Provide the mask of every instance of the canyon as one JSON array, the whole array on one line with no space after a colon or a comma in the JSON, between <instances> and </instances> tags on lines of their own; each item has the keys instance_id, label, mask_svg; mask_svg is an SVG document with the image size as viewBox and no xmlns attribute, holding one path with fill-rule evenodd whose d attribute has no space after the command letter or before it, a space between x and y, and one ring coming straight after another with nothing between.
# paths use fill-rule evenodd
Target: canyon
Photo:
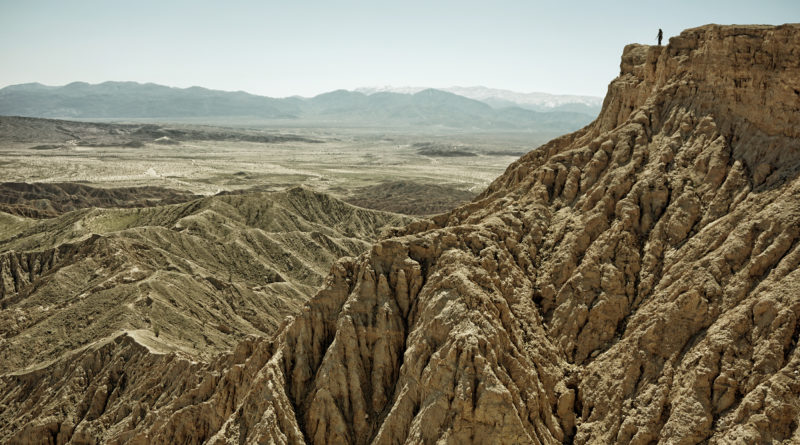
<instances>
[{"instance_id":1,"label":"canyon","mask_svg":"<svg viewBox=\"0 0 800 445\"><path fill-rule=\"evenodd\" d=\"M321 202L340 210L319 223L341 228L340 234L313 225L326 238L358 237L363 254L331 249L339 257L326 273L253 270L252 274L205 286L211 298L283 280L317 288L316 295L283 311L243 319L235 337L221 337L213 354L198 354L185 339L181 348L164 348L161 335L180 339L164 311L160 336L146 325L107 333L66 353L51 351L44 362L25 357L24 349L38 338L3 335L2 351L20 358L0 376L0 441L10 443L344 443L363 444L424 443L647 444L800 443L800 352L800 99L800 24L776 26L704 26L683 31L665 46L629 45L624 48L618 77L610 83L600 116L586 127L553 140L522 156L471 202L430 218L414 218L364 210L300 189L276 197L277 202ZM130 243L202 233L252 243L266 230L252 209L220 223L213 211L245 197L222 195L182 204L126 209L125 225L73 233L79 215L84 227L101 217L93 209L67 213L41 224L73 218L62 227L12 235L3 260L3 325L30 329L10 311L43 303L28 300L59 284L57 258L93 258L84 252ZM160 264L135 263L146 274L190 274L199 269L178 259L196 256L166 251ZM121 262L113 286L145 279L133 275L134 257ZM22 261L20 251L47 240L53 251ZM160 229L133 222L170 216ZM163 305L175 291L163 291L151 300ZM360 231L348 229L356 214Z\"/></svg>"}]
</instances>

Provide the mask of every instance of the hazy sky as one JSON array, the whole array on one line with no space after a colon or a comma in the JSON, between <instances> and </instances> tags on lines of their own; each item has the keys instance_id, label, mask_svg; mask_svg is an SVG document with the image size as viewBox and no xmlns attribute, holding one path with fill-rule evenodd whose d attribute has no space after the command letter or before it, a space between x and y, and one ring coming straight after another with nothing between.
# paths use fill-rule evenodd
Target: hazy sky
<instances>
[{"instance_id":1,"label":"hazy sky","mask_svg":"<svg viewBox=\"0 0 800 445\"><path fill-rule=\"evenodd\" d=\"M664 28L665 39L687 28L709 23L759 23L776 24L800 21L800 1L738 0L716 1L537 1L531 0L391 1L267 1L118 1L114 0L72 1L0 0L0 86L30 82L61 85L74 81L132 80L184 87L196 85L215 89L238 90L277 97L296 95L309 96L339 88L351 89L362 86L485 86L526 92L539 91L564 94L605 95L607 84L618 74L619 57L625 43L654 43L658 27Z\"/></svg>"}]
</instances>

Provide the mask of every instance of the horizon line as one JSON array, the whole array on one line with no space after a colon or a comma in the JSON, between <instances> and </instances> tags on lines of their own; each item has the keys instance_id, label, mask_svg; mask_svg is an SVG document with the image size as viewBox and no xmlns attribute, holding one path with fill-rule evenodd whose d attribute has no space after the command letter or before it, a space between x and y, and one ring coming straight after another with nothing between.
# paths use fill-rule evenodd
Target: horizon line
<instances>
[{"instance_id":1,"label":"horizon line","mask_svg":"<svg viewBox=\"0 0 800 445\"><path fill-rule=\"evenodd\" d=\"M149 81L121 80L110 80L94 83L78 80L59 85L51 85L36 81L0 85L0 90L10 87L29 85L38 85L51 88L62 88L74 84L85 84L91 86L96 86L108 83L130 83L140 85L152 85L181 90L186 90L194 88L199 88L211 91L217 91L229 93L243 93L255 96L277 99L298 98L312 98L320 95L337 91L344 91L364 93L358 90L367 89L380 90L374 92L395 92L393 91L379 91L393 89L416 89L420 91L430 89L445 91L452 89L483 89L515 93L524 95L539 94L544 94L552 96L590 98L603 99L603 96L568 93L554 93L543 91L520 91L506 88L490 87L482 85L472 85L468 86L454 85L442 87L423 86L425 87L405 85L401 86L387 85L381 85L361 86L353 88L339 88L323 91L313 95L303 95L299 94L274 96L270 95L255 93L241 89L237 90L217 88L211 88L199 85L192 85L187 87L171 85ZM394 93L399 94L415 94L413 93Z\"/></svg>"}]
</instances>

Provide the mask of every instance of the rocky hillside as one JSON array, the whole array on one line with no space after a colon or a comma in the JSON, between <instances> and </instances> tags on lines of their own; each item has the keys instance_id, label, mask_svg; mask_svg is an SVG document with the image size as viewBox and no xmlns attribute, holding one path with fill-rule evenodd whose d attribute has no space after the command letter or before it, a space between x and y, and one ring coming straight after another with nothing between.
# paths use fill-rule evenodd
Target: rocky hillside
<instances>
[{"instance_id":1,"label":"rocky hillside","mask_svg":"<svg viewBox=\"0 0 800 445\"><path fill-rule=\"evenodd\" d=\"M411 220L397 215L360 209L318 193L298 188L279 193L255 193L197 199L187 203L132 209L90 209L74 211L49 220L14 219L0 241L0 373L16 371L63 357L100 339L128 332L158 351L181 351L195 358L208 357L230 348L250 334L270 335L286 315L298 313L302 304L313 294L337 258L362 253L386 226L403 224Z\"/></svg>"},{"instance_id":2,"label":"rocky hillside","mask_svg":"<svg viewBox=\"0 0 800 445\"><path fill-rule=\"evenodd\" d=\"M389 181L355 189L345 201L360 207L404 214L421 216L438 214L454 208L467 202L475 196L475 194L448 185L428 184L408 180L404 181Z\"/></svg>"},{"instance_id":3,"label":"rocky hillside","mask_svg":"<svg viewBox=\"0 0 800 445\"><path fill-rule=\"evenodd\" d=\"M210 363L194 363L178 354L148 354L148 345L129 333L75 352L69 360L3 376L0 386L0 438L7 442L212 443L676 443L800 443L800 355L796 347L800 330L800 95L800 26L708 26L685 31L664 47L628 45L623 52L620 76L611 83L601 114L591 126L551 142L520 158L475 201L444 215L411 224L380 240L361 257L339 260L327 278L323 289L269 339L252 337Z\"/></svg>"},{"instance_id":4,"label":"rocky hillside","mask_svg":"<svg viewBox=\"0 0 800 445\"><path fill-rule=\"evenodd\" d=\"M158 205L182 203L200 197L186 191L153 186L104 189L76 183L21 183L5 182L0 184L0 212L31 218L51 218L75 210L94 207L114 208L148 207Z\"/></svg>"}]
</instances>

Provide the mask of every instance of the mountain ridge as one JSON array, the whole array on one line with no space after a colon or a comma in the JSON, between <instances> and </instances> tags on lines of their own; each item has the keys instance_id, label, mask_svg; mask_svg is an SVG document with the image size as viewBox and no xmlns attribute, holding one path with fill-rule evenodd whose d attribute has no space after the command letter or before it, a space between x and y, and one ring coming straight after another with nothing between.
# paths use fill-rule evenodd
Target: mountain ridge
<instances>
[{"instance_id":1,"label":"mountain ridge","mask_svg":"<svg viewBox=\"0 0 800 445\"><path fill-rule=\"evenodd\" d=\"M517 107L541 112L554 111L575 111L595 115L599 113L602 102L602 97L560 94L554 94L539 92L522 93L509 90L478 86L472 87L450 87L437 89L480 101L486 103L494 108ZM412 94L430 88L424 87L396 87L387 86L383 87L363 87L353 90L370 95L382 92L390 92Z\"/></svg>"},{"instance_id":2,"label":"mountain ridge","mask_svg":"<svg viewBox=\"0 0 800 445\"><path fill-rule=\"evenodd\" d=\"M412 94L380 93L367 95L356 91L336 90L309 98L272 98L241 92L228 92L195 87L181 89L149 83L115 82L110 81L93 85L83 82L74 82L57 88L34 83L9 86L0 90L0 115L14 115L45 118L118 118L216 118L237 116L291 122L325 122L374 125L440 126L457 128L468 127L488 129L542 129L558 131L571 131L586 124L596 115L590 110L563 110L546 112L523 109L512 103L500 111L480 101L441 90L425 89ZM515 113L504 112L505 108L517 108Z\"/></svg>"}]
</instances>

